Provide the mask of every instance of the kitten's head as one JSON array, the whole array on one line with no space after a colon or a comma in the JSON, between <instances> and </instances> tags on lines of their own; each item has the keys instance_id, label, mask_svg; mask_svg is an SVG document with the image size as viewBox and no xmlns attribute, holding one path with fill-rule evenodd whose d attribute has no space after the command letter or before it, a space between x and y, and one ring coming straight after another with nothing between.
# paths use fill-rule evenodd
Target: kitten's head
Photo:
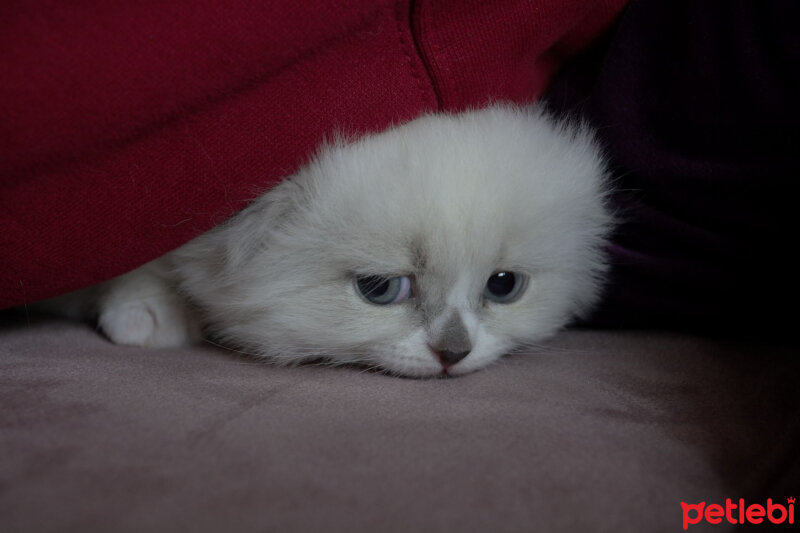
<instances>
[{"instance_id":1,"label":"kitten's head","mask_svg":"<svg viewBox=\"0 0 800 533\"><path fill-rule=\"evenodd\" d=\"M205 310L210 330L227 343L289 362L321 357L336 362L360 362L406 376L458 375L486 366L510 350L537 342L583 312L595 301L604 267L603 244L611 222L604 204L604 171L598 151L586 130L555 124L538 111L497 107L458 115L431 115L352 143L338 142L324 148L310 164L261 198L229 222L184 247L180 267L186 290Z\"/></svg>"}]
</instances>

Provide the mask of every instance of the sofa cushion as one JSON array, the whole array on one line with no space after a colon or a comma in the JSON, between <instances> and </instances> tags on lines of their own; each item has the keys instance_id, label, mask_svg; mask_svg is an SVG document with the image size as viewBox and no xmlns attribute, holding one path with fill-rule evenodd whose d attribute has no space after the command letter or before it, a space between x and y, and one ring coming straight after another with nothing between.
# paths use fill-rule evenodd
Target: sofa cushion
<instances>
[{"instance_id":1,"label":"sofa cushion","mask_svg":"<svg viewBox=\"0 0 800 533\"><path fill-rule=\"evenodd\" d=\"M395 378L355 368L274 367L209 346L191 349L149 350L112 345L88 327L71 323L20 319L6 322L0 330L0 528L3 532L70 531L552 531L678 531L682 524L681 502L724 502L726 497L764 503L768 496L785 503L800 479L791 467L800 443L796 350L767 343L737 343L667 333L567 331L536 351L510 356L489 369L460 378L421 380Z\"/></svg>"}]
</instances>

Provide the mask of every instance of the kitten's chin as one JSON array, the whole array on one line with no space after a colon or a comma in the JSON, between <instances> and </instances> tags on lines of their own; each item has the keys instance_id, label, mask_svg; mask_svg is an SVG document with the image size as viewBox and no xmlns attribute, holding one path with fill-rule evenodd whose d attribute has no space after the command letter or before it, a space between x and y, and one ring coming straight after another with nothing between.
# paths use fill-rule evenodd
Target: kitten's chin
<instances>
[{"instance_id":1,"label":"kitten's chin","mask_svg":"<svg viewBox=\"0 0 800 533\"><path fill-rule=\"evenodd\" d=\"M479 370L487 366L486 364L474 365L463 364L459 364L445 368L438 364L434 365L414 366L406 366L400 367L394 364L379 364L384 372L392 376L421 379L456 377L463 376Z\"/></svg>"},{"instance_id":2,"label":"kitten's chin","mask_svg":"<svg viewBox=\"0 0 800 533\"><path fill-rule=\"evenodd\" d=\"M382 359L376 362L381 369L388 374L395 376L413 378L427 378L456 377L466 375L482 369L496 361L500 357L477 357L472 360L468 357L454 365L445 368L432 354L430 361L416 358L390 358Z\"/></svg>"}]
</instances>

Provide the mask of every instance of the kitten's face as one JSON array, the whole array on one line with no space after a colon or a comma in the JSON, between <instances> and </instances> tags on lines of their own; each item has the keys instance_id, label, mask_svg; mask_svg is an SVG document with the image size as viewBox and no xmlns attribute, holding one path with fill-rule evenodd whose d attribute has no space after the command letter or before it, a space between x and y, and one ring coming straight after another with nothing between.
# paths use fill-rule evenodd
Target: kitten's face
<instances>
[{"instance_id":1,"label":"kitten's face","mask_svg":"<svg viewBox=\"0 0 800 533\"><path fill-rule=\"evenodd\" d=\"M495 108L458 117L428 117L351 145L327 149L308 167L264 197L218 231L198 239L192 246L223 247L228 266L216 270L224 290L215 292L188 281L186 289L209 311L208 316L221 339L287 362L320 356L336 362L358 362L408 376L458 375L484 367L512 349L541 340L593 302L597 293L597 276L603 271L601 246L610 221L602 205L602 166L588 138L558 131L537 113Z\"/></svg>"}]
</instances>

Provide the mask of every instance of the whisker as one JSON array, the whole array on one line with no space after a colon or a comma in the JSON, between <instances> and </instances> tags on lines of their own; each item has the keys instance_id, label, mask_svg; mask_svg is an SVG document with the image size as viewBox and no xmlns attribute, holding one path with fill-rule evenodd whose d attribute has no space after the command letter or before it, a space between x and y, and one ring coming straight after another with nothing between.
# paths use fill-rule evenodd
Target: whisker
<instances>
[{"instance_id":1,"label":"whisker","mask_svg":"<svg viewBox=\"0 0 800 533\"><path fill-rule=\"evenodd\" d=\"M233 348L213 341L202 336L201 340L206 343L225 350L231 352L256 358L260 359L264 359L263 354L255 353Z\"/></svg>"},{"instance_id":2,"label":"whisker","mask_svg":"<svg viewBox=\"0 0 800 533\"><path fill-rule=\"evenodd\" d=\"M575 350L558 346L556 346L538 343L534 341L523 341L507 353L512 354L517 354L529 351L530 350L534 350L538 353L547 354L564 354L575 353Z\"/></svg>"}]
</instances>

